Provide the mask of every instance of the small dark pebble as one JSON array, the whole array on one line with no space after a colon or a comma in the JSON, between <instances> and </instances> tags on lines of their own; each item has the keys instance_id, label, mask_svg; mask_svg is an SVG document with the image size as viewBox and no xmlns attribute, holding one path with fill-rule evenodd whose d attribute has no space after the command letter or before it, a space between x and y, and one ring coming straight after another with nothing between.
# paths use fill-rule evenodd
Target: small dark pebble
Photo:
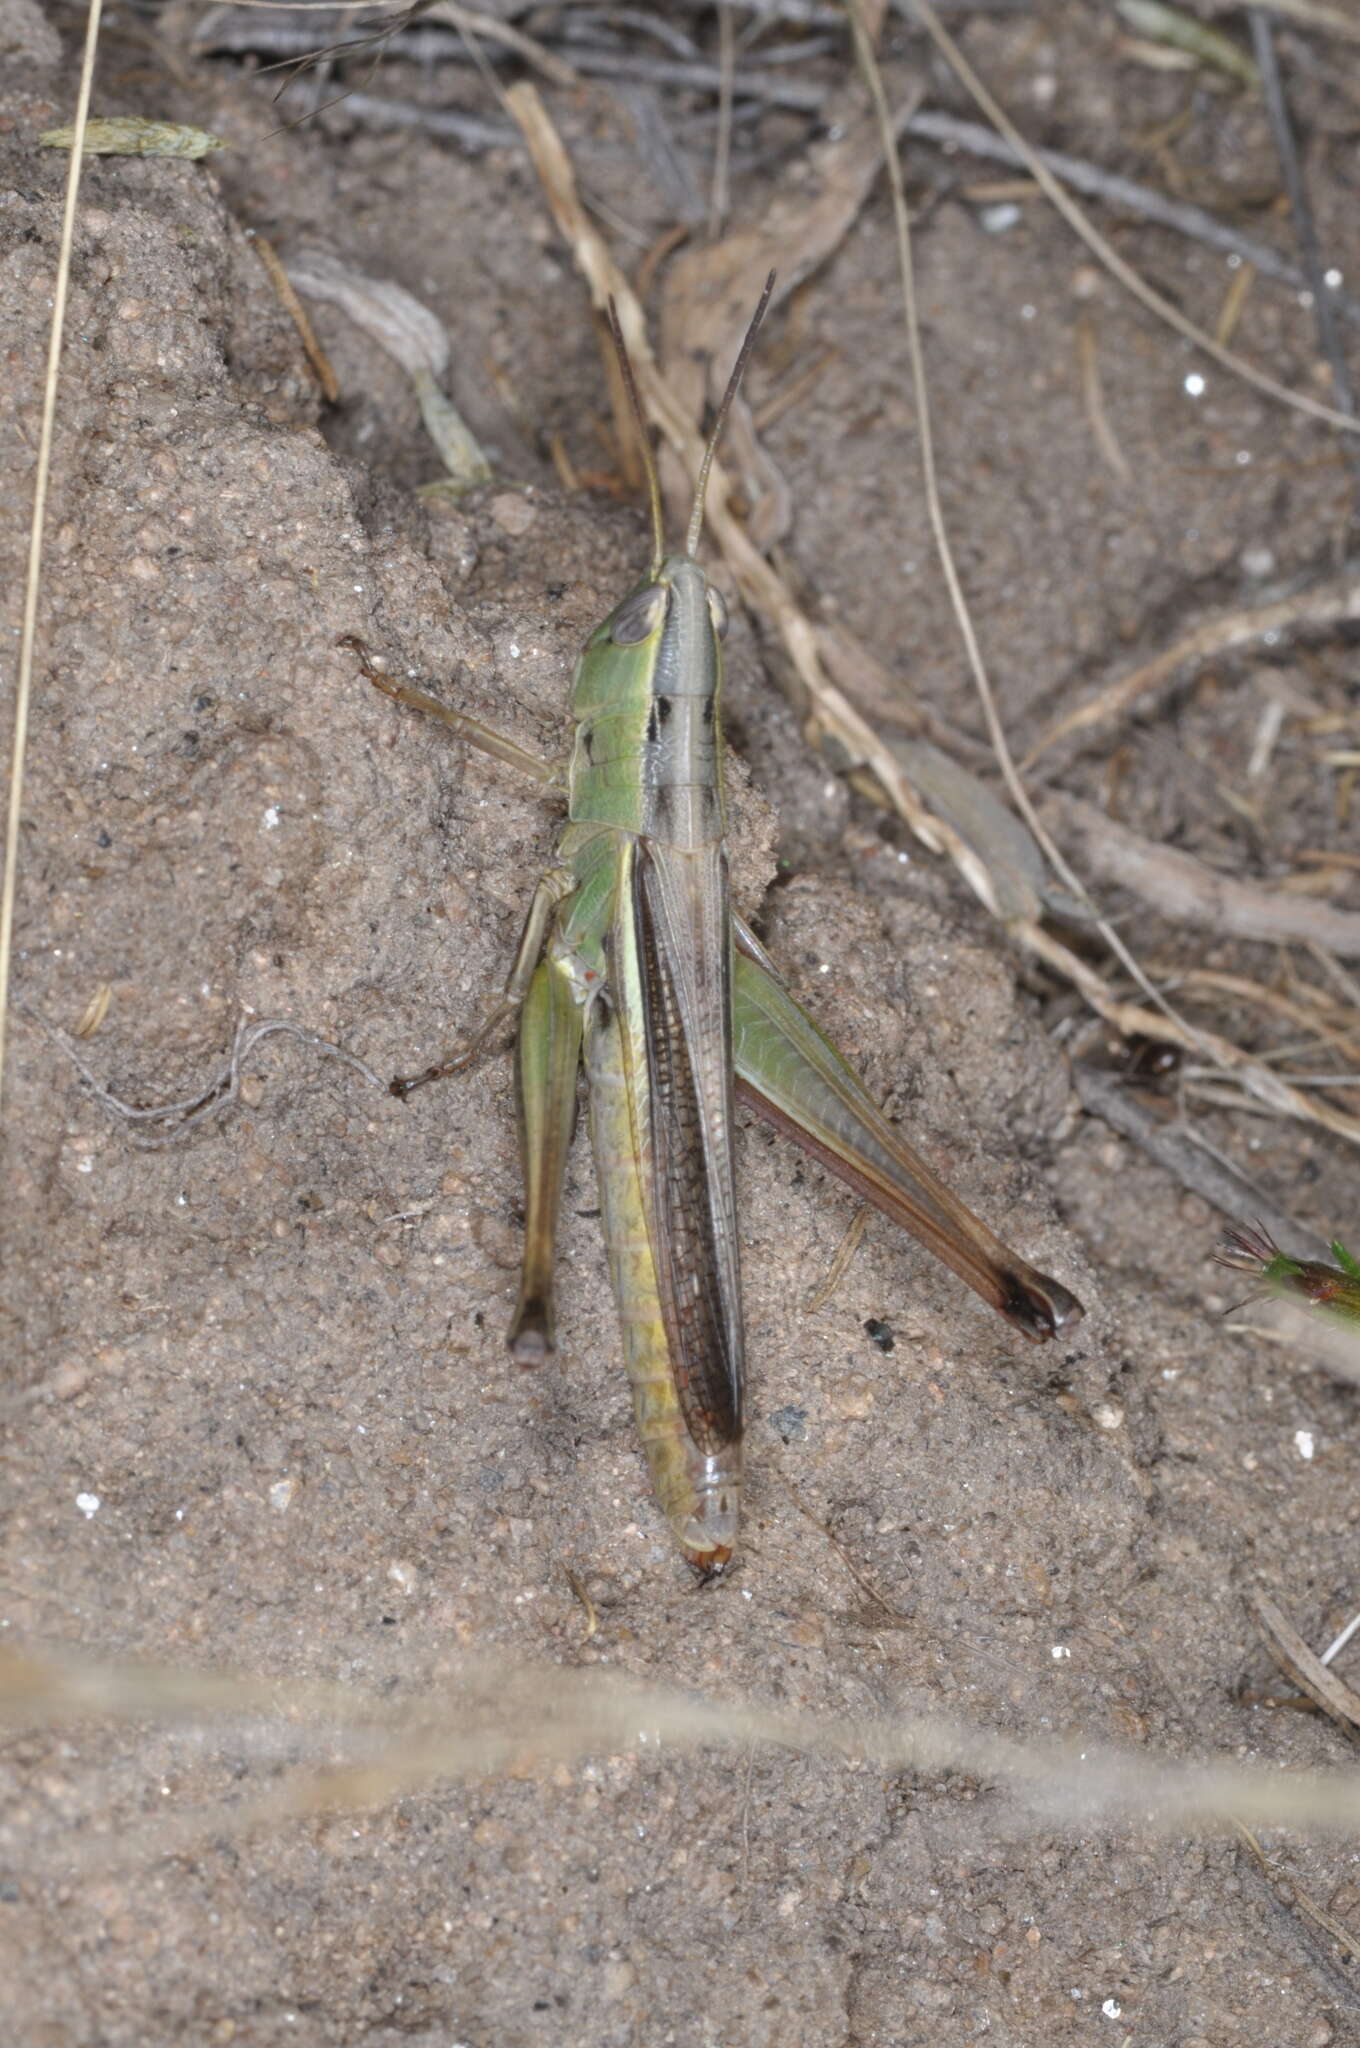
<instances>
[{"instance_id":1,"label":"small dark pebble","mask_svg":"<svg viewBox=\"0 0 1360 2048\"><path fill-rule=\"evenodd\" d=\"M805 1439L806 1434L807 1410L793 1405L786 1405L770 1414L770 1422L782 1440L787 1444Z\"/></svg>"},{"instance_id":2,"label":"small dark pebble","mask_svg":"<svg viewBox=\"0 0 1360 2048\"><path fill-rule=\"evenodd\" d=\"M895 1348L895 1338L889 1325L870 1317L863 1325L864 1330L878 1349L885 1354L891 1353Z\"/></svg>"}]
</instances>

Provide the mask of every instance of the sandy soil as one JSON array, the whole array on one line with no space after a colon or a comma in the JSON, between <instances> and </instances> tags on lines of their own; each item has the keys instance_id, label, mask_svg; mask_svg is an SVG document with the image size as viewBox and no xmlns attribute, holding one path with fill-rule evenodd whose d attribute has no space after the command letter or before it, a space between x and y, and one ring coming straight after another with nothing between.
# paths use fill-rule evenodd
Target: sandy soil
<instances>
[{"instance_id":1,"label":"sandy soil","mask_svg":"<svg viewBox=\"0 0 1360 2048\"><path fill-rule=\"evenodd\" d=\"M940 1709L1016 1735L1074 1731L1163 1753L1341 1764L1349 1752L1331 1724L1243 1703L1272 1682L1239 1585L1262 1583L1318 1644L1354 1610L1356 1394L1223 1324L1234 1287L1207 1262L1219 1218L1077 1107L1055 1026L1072 1014L960 886L804 750L774 650L739 616L730 643L741 894L788 977L967 1200L1089 1305L1074 1342L1030 1350L913 1246L876 1221L831 1301L808 1314L854 1205L785 1143L751 1123L740 1141L751 1413L745 1557L731 1581L700 1595L667 1542L634 1440L584 1144L573 1155L563 1235L559 1369L526 1378L504 1356L522 1220L509 1055L405 1105L287 1036L251 1053L238 1107L156 1151L95 1100L31 1013L71 1031L102 983L109 1013L80 1051L104 1085L135 1104L192 1095L221 1065L240 1015L292 1020L392 1074L437 1053L498 983L558 820L532 789L375 696L339 640L353 633L544 754L560 751L573 653L643 559L638 513L555 481L546 438L558 431L578 471L611 468L602 375L587 303L520 154L367 131L344 114L283 134L264 87L120 27L105 45L100 103L202 123L232 144L211 163L92 162L76 247L20 879L18 995L7 1082L3 1624L12 1639L269 1675L418 1690L470 1649L621 1669L731 1698L848 1714ZM1353 2038L1360 1992L1236 1841L1069 1831L1025 1820L986 1784L788 1758L606 1755L87 1869L70 1860L93 1840L268 1789L276 1762L193 1734L86 1725L11 1738L0 1827L0 2003L14 2048L253 2044L963 2043L1320 2048ZM1331 566L1352 487L1332 439L1216 372L1192 398L1189 353L1120 297L1034 202L998 233L960 188L985 174L910 145L924 308L949 516L1018 752L1070 693L1223 604ZM789 486L801 572L938 716L980 732L924 521L886 207L880 192L752 368L753 402L830 346L830 367L765 439ZM1271 687L1345 710L1347 649L1329 638L1227 661L1063 772L1063 785L1239 874L1277 874L1299 847L1346 843L1314 752L1287 745L1254 820L1233 805ZM1274 193L1276 166L1259 107L1134 62L1087 9L976 19L967 47L1038 134L1097 159L1189 109L1174 161L1211 206ZM73 20L9 0L1 16L0 203L6 621L15 620L64 164L34 145L71 102ZM454 340L451 387L504 477L459 509L413 496L438 470L405 376L334 308L314 309L345 396L327 410L246 230L393 278L435 310ZM1344 1232L1356 1212L1354 1153L1296 1128L1206 1109L1199 1125L1313 1229ZM672 218L610 97L555 93L552 106L630 265ZM1312 325L1292 295L1257 280L1236 340L1282 379L1319 392ZM1296 79L1326 246L1354 243L1341 100ZM1196 244L1121 225L1124 251L1210 327L1233 272ZM1360 1900L1350 1844L1270 1837L1276 1869L1353 1927ZM1116 902L1148 957L1272 979L1276 952L1174 931ZM800 124L771 114L735 197L739 216L798 175ZM1074 330L1088 316L1128 480L1101 460L1084 406ZM701 180L711 141L665 102ZM1205 1014L1261 1044L1270 1022L1246 1009ZM384 89L444 91L396 65Z\"/></svg>"}]
</instances>

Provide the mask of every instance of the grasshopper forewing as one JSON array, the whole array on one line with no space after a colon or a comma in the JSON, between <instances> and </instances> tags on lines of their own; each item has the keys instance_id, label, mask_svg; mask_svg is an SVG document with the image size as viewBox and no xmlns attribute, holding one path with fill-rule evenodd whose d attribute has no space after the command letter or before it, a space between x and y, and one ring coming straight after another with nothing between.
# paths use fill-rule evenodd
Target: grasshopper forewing
<instances>
[{"instance_id":1,"label":"grasshopper forewing","mask_svg":"<svg viewBox=\"0 0 1360 2048\"><path fill-rule=\"evenodd\" d=\"M703 1574L722 1570L733 1553L739 1520L744 1365L733 1151L735 1091L923 1243L1031 1340L1044 1341L1082 1316L1081 1303L1008 1249L942 1185L890 1124L844 1061L786 990L761 946L730 910L725 846L720 699L724 606L697 559L707 469L770 294L771 278L746 336L704 458L684 553L666 552L655 471L647 454L655 549L648 572L592 634L577 664L570 703L576 732L567 781L568 817L555 866L539 884L513 971L490 1026L520 1010L517 1074L526 1187L526 1239L520 1294L507 1341L526 1366L552 1355L554 1245L582 1057L609 1262L638 1424L658 1500L684 1556ZM389 694L436 711L474 743L513 761L521 750L369 669ZM614 335L646 449L645 431L616 321Z\"/></svg>"}]
</instances>

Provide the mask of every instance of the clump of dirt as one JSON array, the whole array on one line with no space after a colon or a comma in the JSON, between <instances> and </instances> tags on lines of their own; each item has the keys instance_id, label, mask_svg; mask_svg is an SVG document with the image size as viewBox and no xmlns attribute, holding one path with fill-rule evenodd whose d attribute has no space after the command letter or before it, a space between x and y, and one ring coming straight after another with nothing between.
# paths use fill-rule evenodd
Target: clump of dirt
<instances>
[{"instance_id":1,"label":"clump of dirt","mask_svg":"<svg viewBox=\"0 0 1360 2048\"><path fill-rule=\"evenodd\" d=\"M212 162L91 161L77 234L19 885L18 997L7 1075L5 1623L13 1638L264 1674L416 1691L467 1648L615 1668L740 1699L843 1714L940 1709L1018 1735L1071 1731L1165 1753L1342 1762L1330 1725L1242 1703L1268 1668L1233 1584L1259 1578L1322 1636L1351 1604L1355 1394L1224 1326L1210 1209L1077 1108L1057 1037L1066 999L1026 971L971 898L804 749L795 716L768 685L779 658L739 616L729 646L737 895L797 991L964 1199L1088 1303L1072 1341L1029 1350L914 1246L876 1220L831 1299L808 1311L855 1205L788 1144L748 1120L739 1157L750 1383L749 1504L741 1570L701 1597L668 1544L634 1439L585 1146L569 1168L556 1367L526 1376L504 1354L523 1222L509 1054L406 1103L283 1035L249 1056L236 1103L158 1150L92 1096L36 1017L71 1032L103 984L108 1013L80 1056L127 1103L184 1097L219 1069L240 1015L289 1018L391 1075L436 1056L497 989L561 816L535 789L372 691L350 637L548 758L561 753L574 654L646 558L639 513L554 475L552 436L578 474L616 467L590 314L519 153L367 131L343 113L288 133L258 86L197 59L179 85L125 31L105 49L106 100L215 128L232 148ZM195 1842L190 1853L71 1873L72 1847L267 1788L274 1766L185 1732L29 1731L11 1745L0 1920L8 2038L26 2043L767 2042L1140 2041L1327 2044L1350 1989L1233 1841L1085 1835L1024 1820L988 1785L796 1758L614 1755ZM950 518L1019 752L1066 688L1169 636L1172 615L1246 588L1265 540L1280 574L1323 558L1350 486L1327 438L1220 377L1194 402L1184 352L1090 275L1061 226L1028 204L1010 227L952 188L920 224L921 289ZM888 215L878 198L769 342L828 366L765 439L789 486L800 568L942 719L976 730L916 480ZM414 497L438 470L405 376L333 308L312 309L344 395L327 411L248 234L320 242L428 303L453 337L452 393L498 466L498 482L458 506ZM70 72L45 21L10 0L16 53L0 133L5 473L30 473L64 165L35 142L70 104ZM1122 818L1213 857L1267 856L1282 820L1234 815L1218 770L1248 750L1269 665L1224 664L1119 743ZM1006 90L1057 80L1075 147L1096 151L1116 75L1128 127L1168 116L1170 74L1126 69L1080 9L973 23L968 46ZM643 246L670 224L668 193L637 169L638 111L561 91L558 105L594 203ZM1212 1110L1205 1126L1310 1223L1345 1229L1355 1170L1338 1143ZM1238 337L1288 381L1307 381L1312 329L1296 304L1256 291ZM1071 338L1077 313L1095 320L1106 397L1131 476L1121 483L1093 443ZM1349 1850L1273 1843L1282 1870L1345 1921L1355 1909ZM1143 229L1127 245L1201 307L1227 277L1218 258ZM736 199L752 212L798 169L793 115L774 109ZM1176 958L1270 970L1261 950L1208 946L1136 914L1131 936ZM22 573L26 491L0 502L5 588ZM1296 655L1318 700L1341 689L1339 651ZM1110 761L1078 757L1064 786L1107 794ZM1324 844L1334 823L1313 784L1308 842Z\"/></svg>"}]
</instances>

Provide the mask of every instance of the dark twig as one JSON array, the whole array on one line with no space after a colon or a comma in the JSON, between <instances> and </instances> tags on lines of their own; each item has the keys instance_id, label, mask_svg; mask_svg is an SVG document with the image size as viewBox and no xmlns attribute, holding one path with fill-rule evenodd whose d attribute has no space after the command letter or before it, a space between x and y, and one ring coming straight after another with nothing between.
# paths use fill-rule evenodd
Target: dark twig
<instances>
[{"instance_id":1,"label":"dark twig","mask_svg":"<svg viewBox=\"0 0 1360 2048\"><path fill-rule=\"evenodd\" d=\"M362 93L350 93L338 103L349 116L364 125L376 129L416 129L456 141L472 155L491 148L519 147L518 132L508 123L491 117L475 116L451 109L431 108Z\"/></svg>"},{"instance_id":2,"label":"dark twig","mask_svg":"<svg viewBox=\"0 0 1360 2048\"><path fill-rule=\"evenodd\" d=\"M1330 369L1337 408L1354 415L1355 405L1349 372L1336 318L1336 294L1328 284L1320 253L1313 210L1294 135L1276 55L1273 26L1268 12L1255 7L1250 14L1254 53L1260 73L1265 104L1279 160L1314 313L1320 346ZM1360 450L1346 450L1354 476L1360 481Z\"/></svg>"},{"instance_id":3,"label":"dark twig","mask_svg":"<svg viewBox=\"0 0 1360 2048\"><path fill-rule=\"evenodd\" d=\"M1212 1158L1182 1130L1160 1121L1141 1106L1135 1094L1124 1083L1087 1065L1075 1063L1073 1081L1083 1108L1128 1138L1187 1189L1199 1195L1224 1215L1247 1225L1260 1221L1280 1244L1298 1256L1314 1257L1324 1250L1321 1241L1269 1201L1246 1176Z\"/></svg>"},{"instance_id":4,"label":"dark twig","mask_svg":"<svg viewBox=\"0 0 1360 2048\"><path fill-rule=\"evenodd\" d=\"M1101 167L1057 151L1038 149L1036 153L1052 173L1077 192L1125 209L1149 221L1251 263L1263 275L1295 288L1307 287L1306 273L1269 245L1244 234L1200 208L1170 199L1165 195ZM960 149L985 160L1023 168L1023 159L1002 136L988 126L932 109L922 109L912 116L906 133ZM1329 292L1329 305L1360 325L1360 302L1338 292Z\"/></svg>"}]
</instances>

